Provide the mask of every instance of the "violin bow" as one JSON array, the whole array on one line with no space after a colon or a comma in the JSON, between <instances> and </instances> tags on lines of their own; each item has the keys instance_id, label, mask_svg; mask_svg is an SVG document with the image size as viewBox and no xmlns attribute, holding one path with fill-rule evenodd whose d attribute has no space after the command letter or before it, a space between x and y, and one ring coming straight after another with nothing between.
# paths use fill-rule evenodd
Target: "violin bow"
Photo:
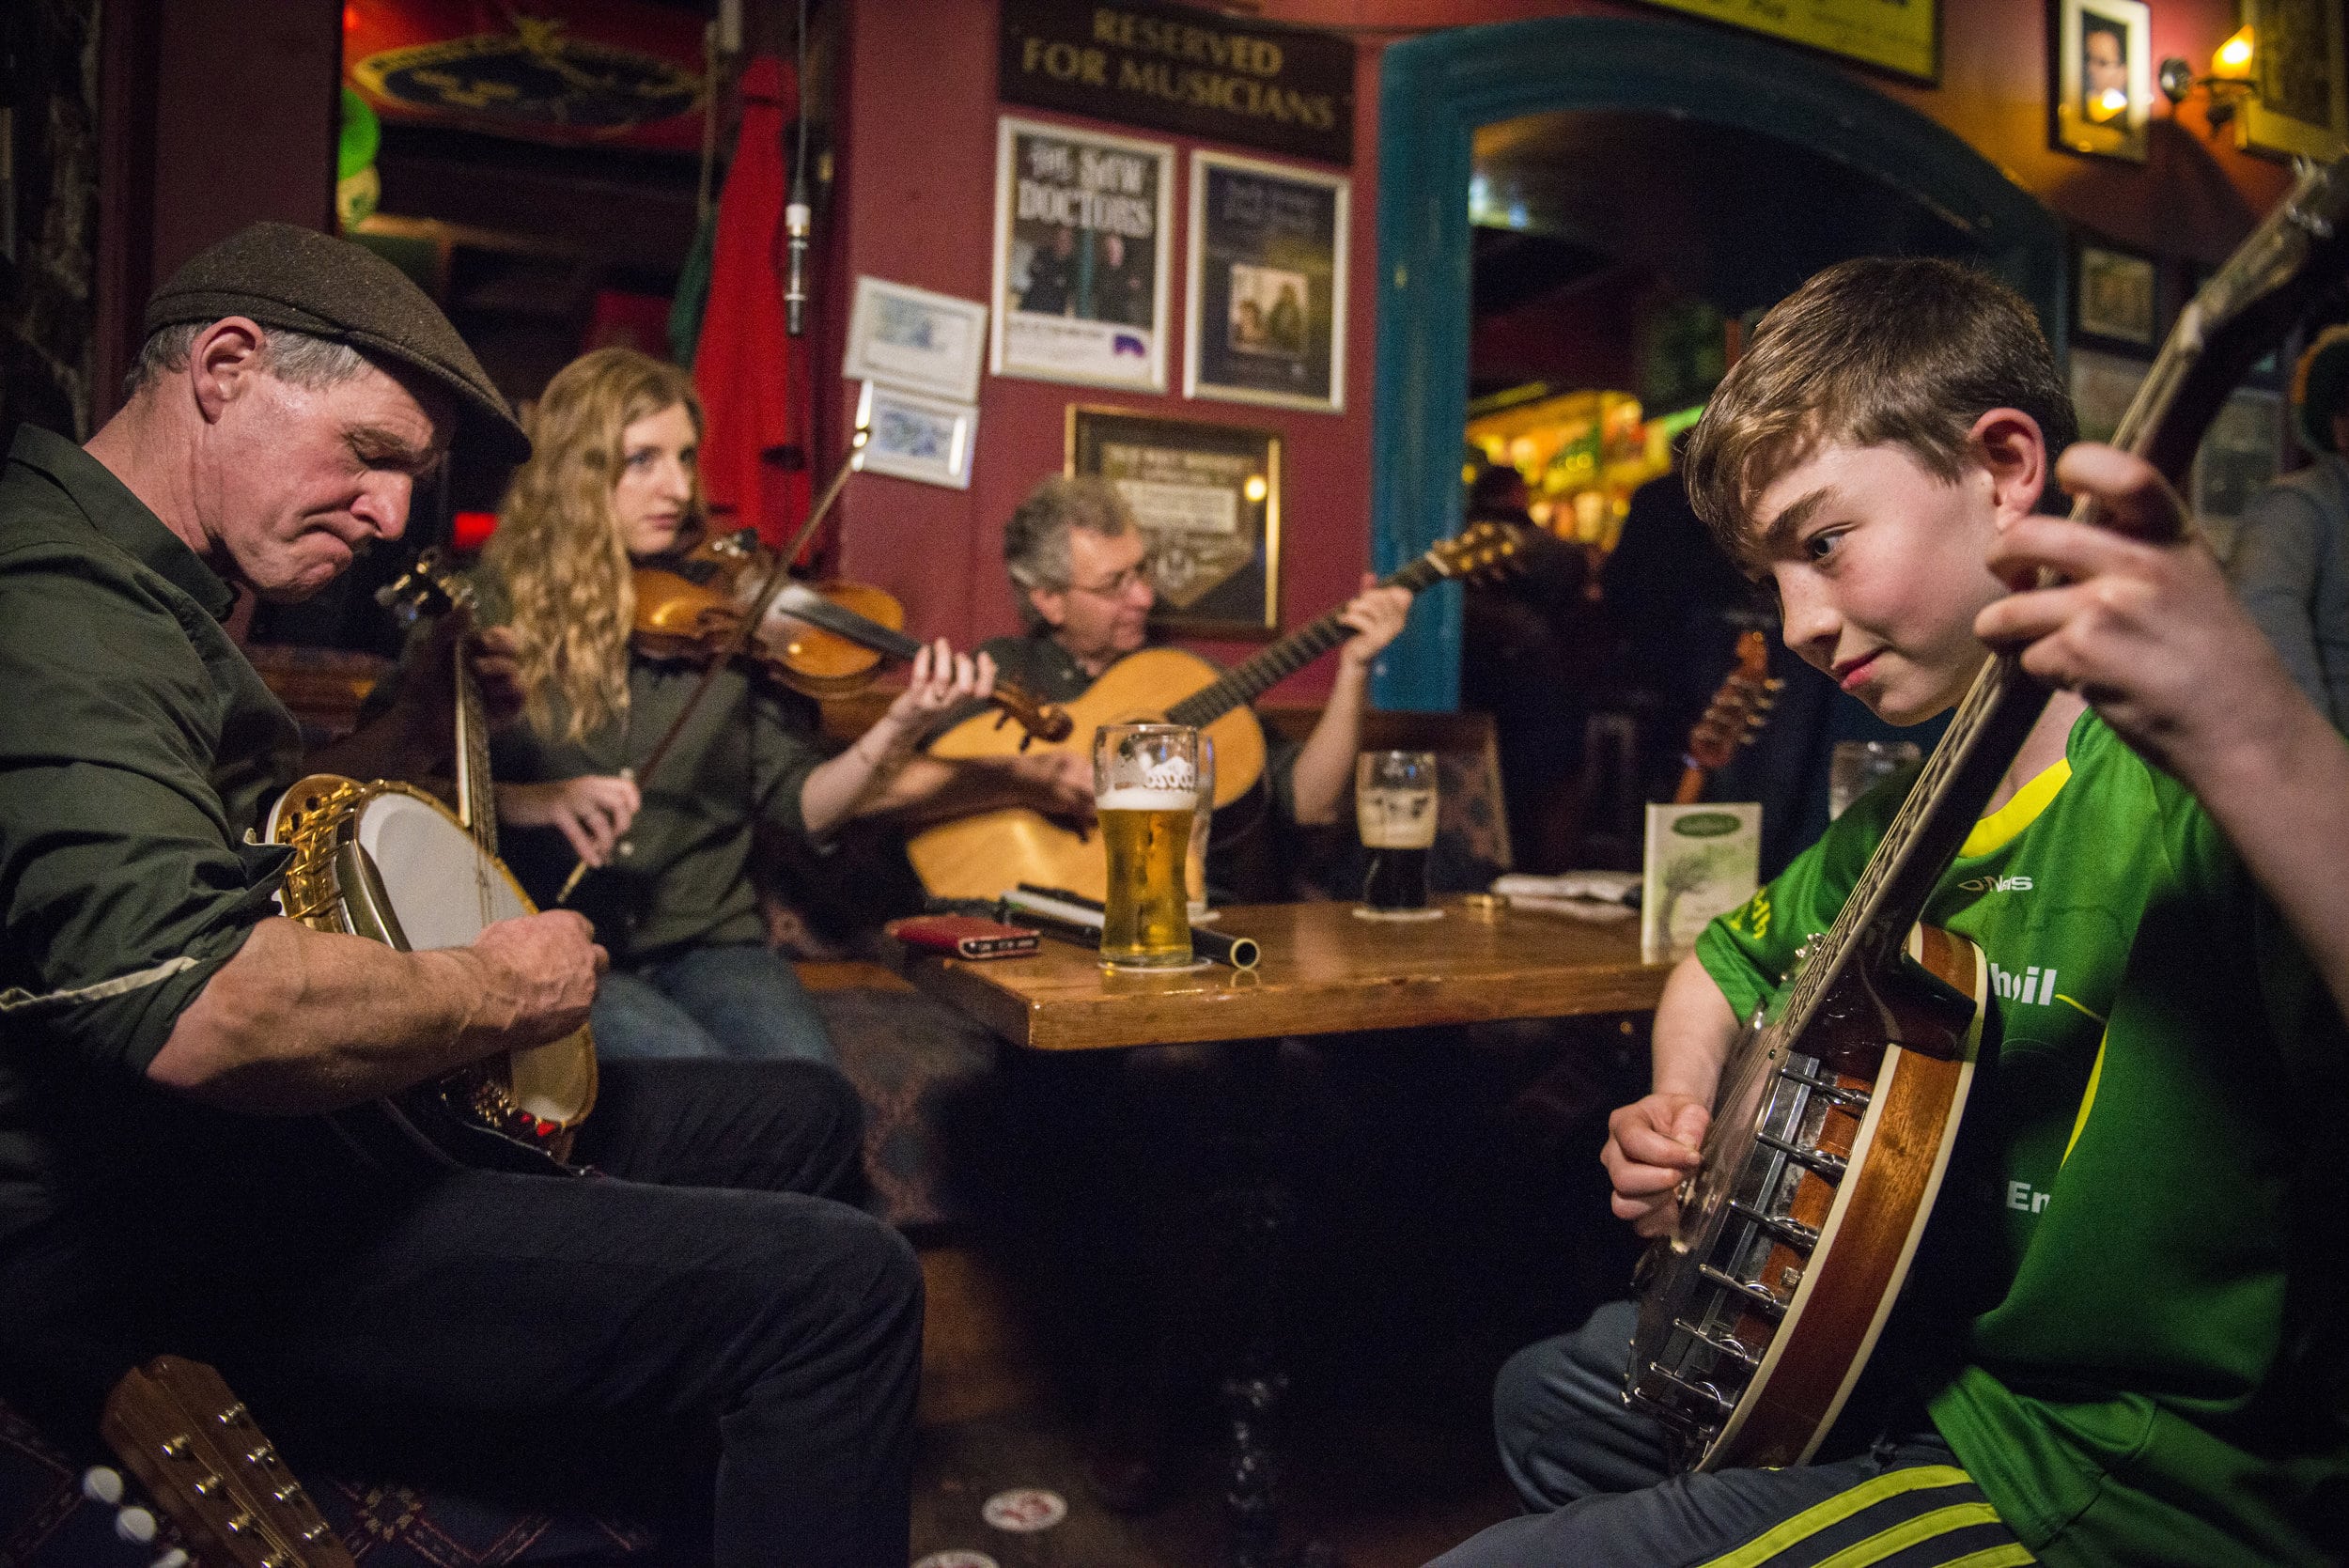
<instances>
[{"instance_id":1,"label":"violin bow","mask_svg":"<svg viewBox=\"0 0 2349 1568\"><path fill-rule=\"evenodd\" d=\"M787 548L778 553L758 592L754 606L710 660L674 720L633 775L641 787L665 758L721 671L746 650L774 600L789 579L787 570L837 500L869 439L869 428L861 425L852 433L849 450ZM552 901L559 907L567 902L591 866L583 857L576 862Z\"/></svg>"}]
</instances>

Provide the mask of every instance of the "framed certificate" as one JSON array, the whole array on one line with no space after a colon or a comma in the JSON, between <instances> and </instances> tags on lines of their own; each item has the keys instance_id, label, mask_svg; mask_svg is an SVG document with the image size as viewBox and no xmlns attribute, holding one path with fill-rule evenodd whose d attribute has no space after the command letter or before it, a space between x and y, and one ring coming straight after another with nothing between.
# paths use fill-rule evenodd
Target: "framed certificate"
<instances>
[{"instance_id":1,"label":"framed certificate","mask_svg":"<svg viewBox=\"0 0 2349 1568\"><path fill-rule=\"evenodd\" d=\"M870 276L858 277L842 374L845 380L880 381L894 387L964 403L975 402L985 347L988 308L983 303L939 294Z\"/></svg>"},{"instance_id":2,"label":"framed certificate","mask_svg":"<svg viewBox=\"0 0 2349 1568\"><path fill-rule=\"evenodd\" d=\"M1066 472L1104 477L1118 487L1150 540L1158 601L1152 623L1172 631L1212 638L1269 639L1278 629L1282 439L1269 430L1071 405L1068 413Z\"/></svg>"}]
</instances>

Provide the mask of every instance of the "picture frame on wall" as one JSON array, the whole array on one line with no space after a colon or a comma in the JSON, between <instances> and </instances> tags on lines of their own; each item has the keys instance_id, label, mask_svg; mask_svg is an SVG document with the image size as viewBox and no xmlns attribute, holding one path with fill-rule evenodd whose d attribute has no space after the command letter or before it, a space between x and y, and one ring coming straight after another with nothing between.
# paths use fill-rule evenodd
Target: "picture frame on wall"
<instances>
[{"instance_id":1,"label":"picture frame on wall","mask_svg":"<svg viewBox=\"0 0 2349 1568\"><path fill-rule=\"evenodd\" d=\"M2068 380L2081 440L2103 442L2111 441L2150 369L2151 360L2074 346L2069 355Z\"/></svg>"},{"instance_id":2,"label":"picture frame on wall","mask_svg":"<svg viewBox=\"0 0 2349 1568\"><path fill-rule=\"evenodd\" d=\"M2051 101L2054 146L2071 152L2145 163L2154 94L2150 6L2143 0L2054 0L2054 23L2050 29L2055 50Z\"/></svg>"},{"instance_id":3,"label":"picture frame on wall","mask_svg":"<svg viewBox=\"0 0 2349 1568\"><path fill-rule=\"evenodd\" d=\"M1067 414L1065 473L1106 477L1121 491L1149 540L1157 601L1151 624L1172 633L1219 639L1268 640L1278 632L1282 532L1282 436L1269 429L1147 415L1121 409L1070 405Z\"/></svg>"},{"instance_id":4,"label":"picture frame on wall","mask_svg":"<svg viewBox=\"0 0 2349 1568\"><path fill-rule=\"evenodd\" d=\"M2248 149L2284 157L2302 156L2328 161L2349 150L2349 70L2343 62L2349 48L2349 17L2339 0L2240 0L2240 15L2256 40L2250 70L2253 89L2237 115L2238 144Z\"/></svg>"},{"instance_id":5,"label":"picture frame on wall","mask_svg":"<svg viewBox=\"0 0 2349 1568\"><path fill-rule=\"evenodd\" d=\"M2196 522L2222 561L2230 555L2240 517L2250 499L2277 477L2283 451L2284 397L2278 391L2247 386L2234 390L2217 411L2197 449L2190 473L2188 493Z\"/></svg>"},{"instance_id":6,"label":"picture frame on wall","mask_svg":"<svg viewBox=\"0 0 2349 1568\"><path fill-rule=\"evenodd\" d=\"M1152 392L1165 391L1174 151L1171 145L1005 116L999 120L992 304L991 370L997 375Z\"/></svg>"},{"instance_id":7,"label":"picture frame on wall","mask_svg":"<svg viewBox=\"0 0 2349 1568\"><path fill-rule=\"evenodd\" d=\"M857 279L842 372L844 380L883 382L898 388L962 403L975 402L986 352L988 308L984 303L948 296L863 274Z\"/></svg>"},{"instance_id":8,"label":"picture frame on wall","mask_svg":"<svg viewBox=\"0 0 2349 1568\"><path fill-rule=\"evenodd\" d=\"M1191 155L1186 284L1187 321L1184 390L1186 396L1333 412L1343 412L1350 181L1345 178L1195 148Z\"/></svg>"},{"instance_id":9,"label":"picture frame on wall","mask_svg":"<svg viewBox=\"0 0 2349 1568\"><path fill-rule=\"evenodd\" d=\"M945 488L968 489L971 479L978 411L975 405L930 397L866 380L861 392L856 415L858 429L868 431L868 439L853 457L854 469Z\"/></svg>"},{"instance_id":10,"label":"picture frame on wall","mask_svg":"<svg viewBox=\"0 0 2349 1568\"><path fill-rule=\"evenodd\" d=\"M2157 272L2154 259L2096 244L2082 242L2077 248L2075 325L2079 334L2137 346L2152 348L2157 336Z\"/></svg>"}]
</instances>

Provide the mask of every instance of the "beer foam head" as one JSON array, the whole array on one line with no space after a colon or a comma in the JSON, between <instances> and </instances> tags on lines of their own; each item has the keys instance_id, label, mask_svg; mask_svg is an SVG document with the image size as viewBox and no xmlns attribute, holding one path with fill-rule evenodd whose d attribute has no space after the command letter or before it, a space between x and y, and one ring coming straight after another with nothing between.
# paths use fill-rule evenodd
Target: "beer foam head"
<instances>
[{"instance_id":1,"label":"beer foam head","mask_svg":"<svg viewBox=\"0 0 2349 1568\"><path fill-rule=\"evenodd\" d=\"M1436 835L1437 818L1435 792L1427 790L1360 790L1357 796L1357 821L1361 844L1370 848L1423 848L1431 846Z\"/></svg>"},{"instance_id":2,"label":"beer foam head","mask_svg":"<svg viewBox=\"0 0 2349 1568\"><path fill-rule=\"evenodd\" d=\"M1097 811L1179 811L1187 814L1192 811L1196 803L1196 793L1190 789L1175 789L1124 786L1097 795Z\"/></svg>"}]
</instances>

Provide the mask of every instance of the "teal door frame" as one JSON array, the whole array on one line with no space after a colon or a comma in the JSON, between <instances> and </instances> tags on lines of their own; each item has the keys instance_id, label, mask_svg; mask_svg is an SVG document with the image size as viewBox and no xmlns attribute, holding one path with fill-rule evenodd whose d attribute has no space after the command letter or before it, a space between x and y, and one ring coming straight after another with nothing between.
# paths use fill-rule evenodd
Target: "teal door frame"
<instances>
[{"instance_id":1,"label":"teal door frame","mask_svg":"<svg viewBox=\"0 0 2349 1568\"><path fill-rule=\"evenodd\" d=\"M1736 127L1797 144L1849 165L1925 207L1973 241L1986 263L2033 303L2060 353L2067 335L2064 233L2055 216L1951 131L1816 59L1753 37L1668 20L1589 17L1547 19L1446 30L1396 43L1383 53L1379 91L1377 347L1374 426L1373 559L1384 575L1459 528L1470 331L1470 187L1472 133L1485 124L1557 110L1646 110ZM1447 583L1420 596L1407 631L1378 661L1373 695L1380 707L1444 711L1457 706L1462 608L1458 587Z\"/></svg>"}]
</instances>

